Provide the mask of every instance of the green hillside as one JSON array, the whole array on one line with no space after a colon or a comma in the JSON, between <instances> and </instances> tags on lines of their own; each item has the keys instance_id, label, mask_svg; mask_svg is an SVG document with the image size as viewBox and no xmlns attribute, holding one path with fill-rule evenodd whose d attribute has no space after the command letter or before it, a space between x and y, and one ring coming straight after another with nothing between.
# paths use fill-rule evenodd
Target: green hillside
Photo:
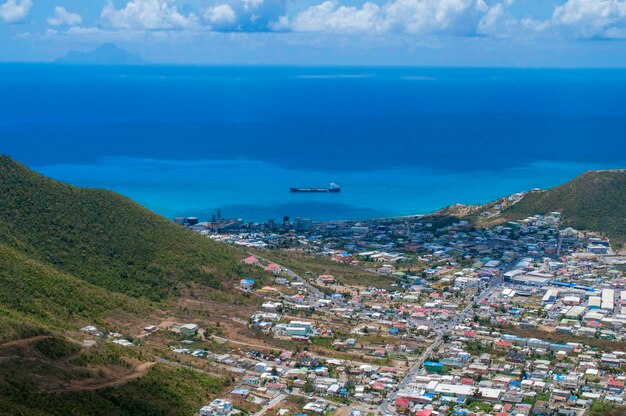
<instances>
[{"instance_id":1,"label":"green hillside","mask_svg":"<svg viewBox=\"0 0 626 416\"><path fill-rule=\"evenodd\" d=\"M245 270L232 249L196 235L153 213L124 197L109 191L77 188L44 177L5 156L0 156L0 243L8 246L35 260L99 287L134 297L144 297L156 301L165 299L179 290L181 282L192 281L218 289L222 281L242 274Z\"/></svg>"},{"instance_id":2,"label":"green hillside","mask_svg":"<svg viewBox=\"0 0 626 416\"><path fill-rule=\"evenodd\" d=\"M23 322L31 322L47 327L62 328L73 322L98 322L106 312L121 308L131 313L137 313L149 309L147 303L118 294L86 282L74 276L60 272L52 267L32 259L10 247L0 244L0 305L0 316L11 317ZM14 338L7 333L4 333L0 325L0 341L4 338Z\"/></svg>"},{"instance_id":3,"label":"green hillside","mask_svg":"<svg viewBox=\"0 0 626 416\"><path fill-rule=\"evenodd\" d=\"M239 261L245 254L232 247L216 243L189 231L147 210L126 198L108 191L76 188L44 177L0 154L0 415L191 415L212 396L218 395L229 384L229 379L169 367L155 363L149 354L143 354L141 349L114 347L107 339L99 339L96 346L84 346L78 328L92 323L103 329L121 329L124 325L143 324L159 316L177 314L177 298L194 291L212 297L216 308L219 302L231 304L240 297L232 288L233 282L247 275L263 280L263 270L244 265Z\"/></svg>"},{"instance_id":4,"label":"green hillside","mask_svg":"<svg viewBox=\"0 0 626 416\"><path fill-rule=\"evenodd\" d=\"M196 414L199 407L206 403L208 395L218 393L228 384L228 380L214 378L185 369L170 369L163 366L155 366L143 377L117 388L110 387L97 390L56 393L40 392L27 385L0 385L0 415L49 416L53 415L64 416L70 415L81 416L116 416L131 415L154 416L190 416Z\"/></svg>"},{"instance_id":5,"label":"green hillside","mask_svg":"<svg viewBox=\"0 0 626 416\"><path fill-rule=\"evenodd\" d=\"M614 170L612 171L589 171L560 186L544 191L530 192L523 197L521 201L511 206L502 212L502 217L506 219L518 219L537 214L558 211L563 214L564 224L580 230L586 230L599 232L610 238L613 246L618 248L626 243L626 170Z\"/></svg>"}]
</instances>

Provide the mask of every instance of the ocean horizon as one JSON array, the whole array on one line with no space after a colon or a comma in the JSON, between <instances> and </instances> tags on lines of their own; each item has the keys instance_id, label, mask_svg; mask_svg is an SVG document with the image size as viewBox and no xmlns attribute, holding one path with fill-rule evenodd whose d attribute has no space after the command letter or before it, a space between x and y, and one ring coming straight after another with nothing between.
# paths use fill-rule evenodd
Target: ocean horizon
<instances>
[{"instance_id":1,"label":"ocean horizon","mask_svg":"<svg viewBox=\"0 0 626 416\"><path fill-rule=\"evenodd\" d=\"M50 177L79 186L110 189L127 196L165 217L196 216L207 220L219 207L225 217L238 217L248 221L262 221L290 216L323 220L359 219L424 214L454 203L473 204L484 203L517 192L556 186L590 169L626 168L626 70L568 69L294 67L195 67L175 66L113 67L24 64L0 64L0 151ZM342 186L341 194L291 194L289 187L326 187L333 180Z\"/></svg>"}]
</instances>

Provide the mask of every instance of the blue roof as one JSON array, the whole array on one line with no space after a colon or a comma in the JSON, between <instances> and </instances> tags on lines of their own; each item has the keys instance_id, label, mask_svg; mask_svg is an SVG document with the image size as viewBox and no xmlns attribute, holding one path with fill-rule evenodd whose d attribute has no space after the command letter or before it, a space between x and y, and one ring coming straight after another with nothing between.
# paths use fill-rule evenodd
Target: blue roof
<instances>
[{"instance_id":1,"label":"blue roof","mask_svg":"<svg viewBox=\"0 0 626 416\"><path fill-rule=\"evenodd\" d=\"M432 362L428 361L430 362L425 362L424 365L433 366L443 366L443 364L438 362Z\"/></svg>"},{"instance_id":2,"label":"blue roof","mask_svg":"<svg viewBox=\"0 0 626 416\"><path fill-rule=\"evenodd\" d=\"M248 394L249 392L249 390L240 388L234 388L236 389L232 390L232 393L237 394Z\"/></svg>"}]
</instances>

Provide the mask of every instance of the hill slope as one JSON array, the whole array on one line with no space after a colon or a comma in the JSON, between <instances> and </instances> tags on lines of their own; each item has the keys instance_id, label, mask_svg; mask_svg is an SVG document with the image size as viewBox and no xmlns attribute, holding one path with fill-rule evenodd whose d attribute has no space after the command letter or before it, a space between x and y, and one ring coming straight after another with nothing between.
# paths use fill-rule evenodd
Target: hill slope
<instances>
[{"instance_id":1,"label":"hill slope","mask_svg":"<svg viewBox=\"0 0 626 416\"><path fill-rule=\"evenodd\" d=\"M527 193L518 203L514 204L502 212L502 217L509 219L518 219L539 213L547 213L553 211L563 212L564 225L583 230L597 231L610 238L614 246L623 246L626 242L626 170L613 170L611 171L589 171L560 186L544 191Z\"/></svg>"},{"instance_id":2,"label":"hill slope","mask_svg":"<svg viewBox=\"0 0 626 416\"><path fill-rule=\"evenodd\" d=\"M527 192L519 201L513 203L505 198L482 205L470 206L456 205L444 208L430 215L424 217L438 226L445 226L461 219L472 221L476 226L488 226L506 221L523 219L529 216L557 211L562 213L563 225L582 230L598 232L610 238L615 249L626 245L626 170L604 170L602 171L589 171L562 185L547 190ZM496 215L480 215L493 211L496 206L505 207Z\"/></svg>"},{"instance_id":3,"label":"hill slope","mask_svg":"<svg viewBox=\"0 0 626 416\"><path fill-rule=\"evenodd\" d=\"M109 191L77 188L44 177L5 156L0 156L0 242L34 260L99 287L134 297L144 297L157 301L176 294L184 282L193 282L220 289L222 281L244 274L244 269L233 249L198 236L155 214L124 197Z\"/></svg>"},{"instance_id":4,"label":"hill slope","mask_svg":"<svg viewBox=\"0 0 626 416\"><path fill-rule=\"evenodd\" d=\"M208 398L220 393L229 383L229 379L156 364L150 354L144 354L141 349L116 347L108 339L98 338L94 347L80 343L84 336L77 329L86 324L94 324L105 330L143 324L158 316L175 314L177 298L190 287L228 303L240 296L230 289L234 280L244 276L263 277L261 269L245 267L239 260L244 255L235 249L199 236L147 210L124 197L108 191L76 188L44 177L5 156L0 155L0 415L64 415L68 414L119 415L134 414L157 415L192 415Z\"/></svg>"}]
</instances>

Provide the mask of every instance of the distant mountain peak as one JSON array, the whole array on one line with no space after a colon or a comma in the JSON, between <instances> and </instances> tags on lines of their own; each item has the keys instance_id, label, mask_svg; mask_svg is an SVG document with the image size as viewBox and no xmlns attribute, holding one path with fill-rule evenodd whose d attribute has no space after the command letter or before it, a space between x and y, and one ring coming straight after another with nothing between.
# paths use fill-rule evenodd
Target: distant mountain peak
<instances>
[{"instance_id":1,"label":"distant mountain peak","mask_svg":"<svg viewBox=\"0 0 626 416\"><path fill-rule=\"evenodd\" d=\"M123 49L112 43L104 43L93 50L88 52L70 51L63 57L56 59L54 63L69 64L98 65L142 65L147 63L140 56L131 53Z\"/></svg>"}]
</instances>

